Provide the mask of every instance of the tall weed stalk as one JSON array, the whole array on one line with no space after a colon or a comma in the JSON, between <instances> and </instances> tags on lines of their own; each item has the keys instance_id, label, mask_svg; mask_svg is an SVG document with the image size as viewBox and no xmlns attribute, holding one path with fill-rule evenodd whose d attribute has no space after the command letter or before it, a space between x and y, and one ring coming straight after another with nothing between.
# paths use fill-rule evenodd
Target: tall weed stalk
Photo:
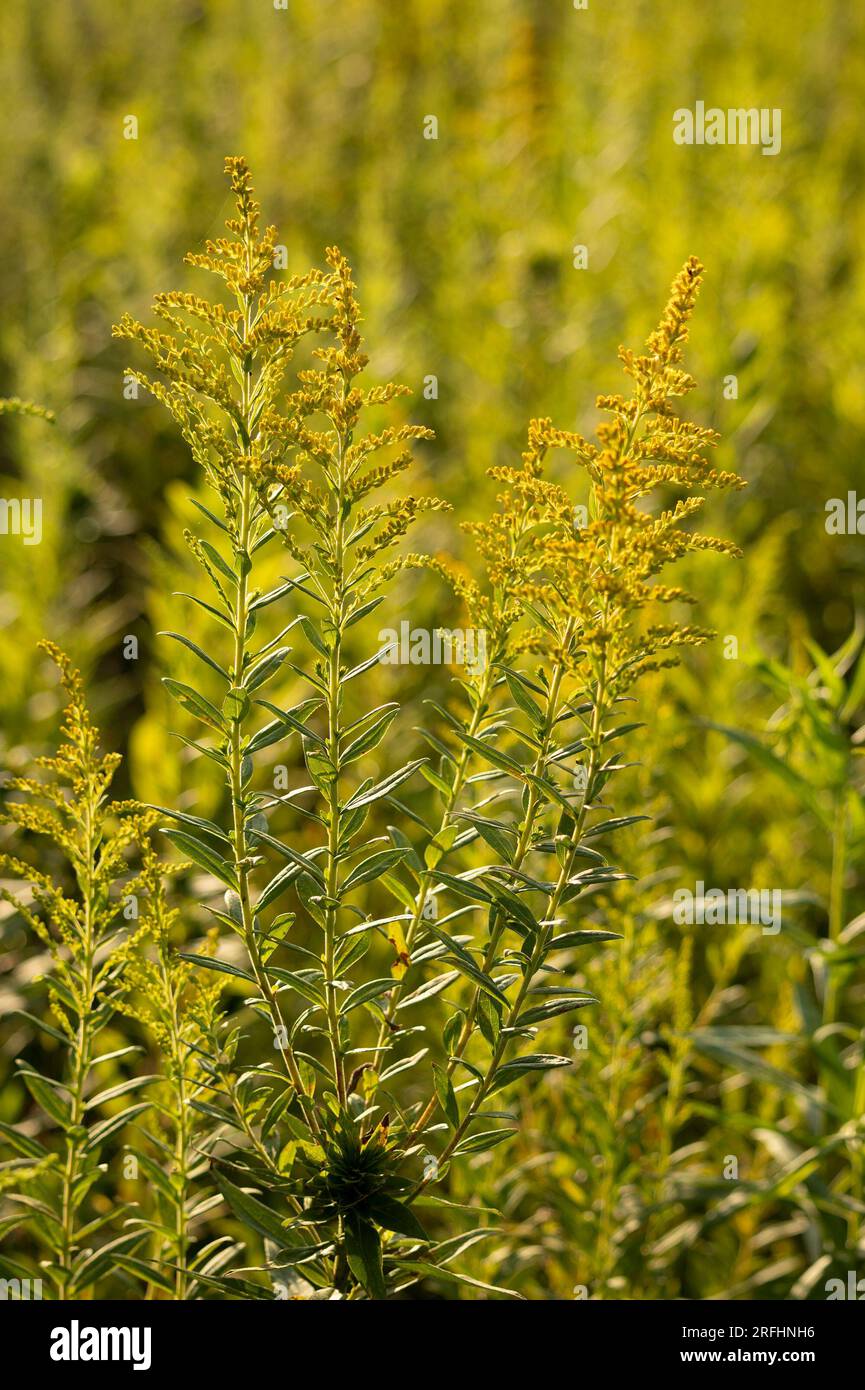
<instances>
[{"instance_id":1,"label":"tall weed stalk","mask_svg":"<svg viewBox=\"0 0 865 1390\"><path fill-rule=\"evenodd\" d=\"M59 667L67 702L63 726L64 741L54 756L37 759L41 776L10 779L5 786L12 795L2 815L22 837L37 836L53 847L45 862L60 858L56 877L11 854L0 855L0 872L30 884L30 898L0 889L42 945L51 963L45 979L52 1021L27 1015L30 1021L57 1046L62 1063L59 1076L44 1074L24 1058L19 1060L19 1074L36 1105L50 1142L59 1131L61 1147L4 1123L2 1135L19 1157L3 1167L2 1178L17 1212L3 1223L7 1230L23 1222L41 1254L39 1264L59 1299L83 1298L113 1264L112 1252L133 1248L141 1239L135 1232L121 1233L106 1247L96 1241L107 1229L115 1230L132 1207L93 1201L106 1179L102 1150L119 1128L148 1107L144 1100L100 1118L102 1108L157 1079L141 1074L107 1086L99 1084L105 1068L139 1053L137 1045L99 1047L114 1020L122 988L123 955L115 949L125 926L124 904L136 895L138 880L129 873L128 853L146 840L150 817L133 803L111 801L110 788L120 755L100 752L99 737L86 708L80 677L63 654L48 642L41 644ZM14 1277L30 1278L33 1271L14 1267Z\"/></svg>"},{"instance_id":2,"label":"tall weed stalk","mask_svg":"<svg viewBox=\"0 0 865 1390\"><path fill-rule=\"evenodd\" d=\"M689 551L735 552L734 546L691 529L704 490L741 484L708 463L714 432L679 418L673 405L694 386L681 357L703 270L693 257L675 279L662 321L641 354L620 351L631 394L600 397L597 442L535 419L520 466L491 470L501 489L495 513L467 528L479 556L478 578L401 546L414 522L446 505L426 495L391 496L391 485L413 462L407 444L431 435L423 426L381 421L404 387L367 385L355 287L346 258L329 249L326 268L285 280L273 274L278 232L261 226L246 162L227 160L236 209L222 237L186 260L222 281L227 302L178 291L157 295L154 307L166 330L123 317L115 332L148 352L156 374L133 373L172 413L213 494L187 542L208 590L187 596L213 627L205 647L180 630L167 634L200 661L200 683L164 677L167 690L204 731L187 745L221 772L227 813L219 820L180 805L158 808L175 849L222 889L222 903L205 899L221 939L177 956L158 863L145 845L146 921L106 970L126 972L121 1004L156 1036L166 1059L150 1134L164 1162L145 1163L158 1192L154 1217L135 1215L116 1258L154 1293L189 1296L393 1297L425 1277L506 1296L510 1292L453 1267L458 1256L494 1231L473 1203L448 1203L440 1188L452 1164L507 1142L516 1128L520 1080L568 1068L572 1058L535 1047L544 1026L594 1003L576 968L582 950L615 940L618 932L582 922L584 901L631 875L598 847L640 816L615 815L608 799L625 739L638 745L639 723L628 717L636 680L711 636L679 615L692 596L657 576ZM369 627L401 569L427 567L452 583L485 655L425 718L421 757L393 758L401 706L367 697L384 655ZM194 1223L216 1200L207 1189L207 1167L259 1261L239 1268L231 1235L192 1252ZM66 1206L78 1173L83 1079L92 1063L87 1029L73 1078ZM264 785L262 755L277 751L309 780L289 790ZM76 1234L62 1226L58 1288L69 1290ZM575 490L547 475L559 450L569 457ZM244 1009L218 1010L221 985L243 995ZM286 382L287 367L307 339L308 362ZM92 979L98 935L85 947L84 978ZM261 1019L278 1057L261 1058ZM93 865L80 882L83 902L93 890ZM88 846L101 803L84 818ZM272 580L277 550L291 572ZM303 684L300 700L274 700ZM193 966L212 984L194 985Z\"/></svg>"}]
</instances>

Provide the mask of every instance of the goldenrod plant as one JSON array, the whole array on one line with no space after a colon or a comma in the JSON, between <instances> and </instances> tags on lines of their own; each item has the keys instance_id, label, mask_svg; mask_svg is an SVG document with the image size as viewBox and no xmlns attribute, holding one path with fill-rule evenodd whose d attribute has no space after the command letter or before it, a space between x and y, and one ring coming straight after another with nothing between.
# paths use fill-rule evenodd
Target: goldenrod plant
<instances>
[{"instance_id":1,"label":"goldenrod plant","mask_svg":"<svg viewBox=\"0 0 865 1390\"><path fill-rule=\"evenodd\" d=\"M3 1255L3 1266L16 1278L44 1278L59 1300L85 1297L119 1256L142 1242L142 1234L117 1229L131 1206L105 1199L105 1189L114 1190L101 1155L114 1134L148 1106L146 1100L125 1100L156 1078L138 1073L106 1086L103 1080L120 1061L130 1064L141 1050L135 1043L115 1047L110 1040L122 983L123 954L116 948L126 925L125 908L135 902L138 882L130 872L129 850L142 845L150 817L133 803L110 800L110 787L120 761L117 753L103 753L86 706L80 677L64 654L47 641L42 645L58 667L67 702L62 731L64 740L54 755L37 759L38 776L9 779L3 819L15 827L19 840L35 837L52 848L42 856L49 865L58 854L65 870L56 876L10 853L0 855L0 872L29 885L29 894L0 890L41 944L46 956L45 986L50 1004L49 1018L26 1013L27 1020L53 1043L58 1054L57 1074L41 1073L26 1057L19 1059L19 1075L36 1107L38 1126L0 1126L3 1140L18 1156L2 1165L3 1186L12 1208L3 1219L4 1233L22 1226L40 1257L36 1267Z\"/></svg>"},{"instance_id":2,"label":"goldenrod plant","mask_svg":"<svg viewBox=\"0 0 865 1390\"><path fill-rule=\"evenodd\" d=\"M529 518L514 549L532 556L528 575L518 578L508 598L529 616L513 640L528 660L515 667L504 654L497 663L498 682L514 705L496 710L471 733L451 717L442 732L490 766L496 790L462 814L498 853L499 862L454 875L437 869L447 847L433 841L426 861L439 871L436 894L449 892L480 907L487 917L480 945L481 971L470 1003L447 1021L448 1062L436 1085L436 1099L453 1128L434 1168L455 1154L476 1151L507 1136L500 1128L466 1134L487 1097L527 1072L567 1065L570 1058L533 1052L506 1059L516 1038L532 1038L544 1021L592 1002L580 988L548 983L561 953L612 937L606 930L570 931L563 909L587 889L625 876L595 847L598 839L632 823L635 818L610 816L601 794L620 765L610 743L637 730L634 722L618 723L638 675L675 661L678 647L703 643L710 634L690 624L639 621L649 604L693 601L682 590L651 582L664 566L690 550L735 552L734 545L685 530L682 523L703 504L693 495L654 515L636 504L660 488L723 487L742 482L734 475L713 470L700 451L715 442L712 432L675 417L671 402L695 385L679 364L703 268L692 258L676 279L659 329L649 339L643 357L621 350L622 363L634 382L634 395L598 398L613 420L598 428L599 447L542 421L533 423L522 470L496 469L509 488L500 501L507 521L473 528L493 565L490 577L506 587L491 602L500 603L517 569L501 542L501 528L515 535ZM570 449L589 477L589 498L584 520L572 496L539 478L543 456L550 445ZM468 1069L468 1104L460 1112L450 1080L458 1066ZM479 963L447 941L445 961L471 975ZM481 1066L467 1062L465 1051L474 1032L481 1031L488 1050ZM459 769L459 759L444 751L443 783ZM436 1102L430 1098L413 1136L432 1118ZM510 946L504 932L514 932L520 941Z\"/></svg>"},{"instance_id":3,"label":"goldenrod plant","mask_svg":"<svg viewBox=\"0 0 865 1390\"><path fill-rule=\"evenodd\" d=\"M220 1197L208 1180L211 1150L220 1139L221 1125L215 1123L209 1106L213 1087L206 1065L206 1050L218 1022L219 983L182 958L177 945L179 910L168 903L165 868L148 837L141 846L140 890L142 910L138 929L119 950L121 987L117 1001L117 1010L142 1024L158 1055L161 1081L149 1094L149 1112L139 1120L139 1136L124 1158L150 1192L153 1210L129 1217L128 1227L149 1233L142 1251L116 1253L117 1265L143 1280L148 1297L194 1298L199 1288L195 1274L206 1276L218 1270L238 1253L238 1248L227 1235L204 1241L195 1249L197 1232Z\"/></svg>"},{"instance_id":4,"label":"goldenrod plant","mask_svg":"<svg viewBox=\"0 0 865 1390\"><path fill-rule=\"evenodd\" d=\"M352 384L364 366L349 268L337 251L327 253L332 271L282 283L267 279L276 243L275 228L259 237L259 211L243 159L226 161L238 209L227 228L238 239L209 244L191 263L221 274L237 302L232 311L180 293L160 296L155 307L183 337L179 340L124 319L117 332L142 341L169 383L148 382L180 421L192 451L215 488L223 515L206 514L232 549L225 557L209 539L189 536L189 545L215 590L215 606L198 600L231 635L225 666L197 647L201 659L223 679L221 706L169 678L166 686L220 738L207 754L224 768L232 808L230 827L174 812L183 829L167 832L182 852L220 879L228 891L218 919L242 937L249 963L243 971L216 958L206 964L257 984L284 1065L286 1086L279 1109L296 1102L312 1142L352 1147L358 1140L344 1125L349 1086L344 1038L347 1012L382 993L390 978L337 1003L347 952L359 958L366 944L362 938L337 939L338 915L344 895L383 873L405 854L405 849L379 851L342 877L341 866L366 846L352 843L372 804L399 786L418 766L417 760L375 785L368 778L349 796L341 795L340 771L376 747L398 710L395 704L344 724L341 712L345 685L378 661L378 649L354 671L342 666L343 631L378 606L376 592L404 563L397 558L376 569L369 562L400 539L418 513L442 504L421 498L363 508L359 504L409 464L404 451L384 465L369 467L366 460L383 448L430 433L421 427L401 426L353 440L362 408L383 405L402 392L396 385L363 392ZM255 755L292 731L299 731L313 788L325 798L323 812L304 812L326 829L326 843L304 855L269 833L267 813L276 799L251 788ZM316 1101L310 1063L297 1057L295 1019L289 1032L280 997L289 990L324 1010L337 1108L336 1120ZM297 880L303 908L322 933L318 970L291 973L271 959L293 919L284 912L265 926L262 914ZM287 712L259 694L289 658L284 635L298 623L314 649L314 666L303 671L314 694ZM288 357L300 338L322 324L309 311L322 306L336 345L316 349L324 370L306 370L282 413L273 407ZM265 594L254 588L254 556L278 536L308 568ZM297 591L324 609L324 624L302 614L257 648L252 641L260 612ZM288 861L253 900L249 879L267 846ZM283 458L290 450L321 465L324 488L319 489ZM314 533L308 549L285 528L296 514ZM314 414L326 417L332 433L314 433L304 422ZM204 338L178 317L182 309L211 330ZM322 737L305 720L322 708L327 732ZM216 426L202 401L218 409L224 425ZM238 379L232 391L228 366L214 357L219 350ZM371 1193L388 1184L373 1171ZM230 1197L239 1191L227 1177L220 1179ZM363 1163L380 1146L364 1144ZM263 725L257 706L276 716ZM392 1157L382 1144L384 1168ZM260 1089L248 1102L260 1106ZM246 1091L235 1090L245 1107Z\"/></svg>"},{"instance_id":5,"label":"goldenrod plant","mask_svg":"<svg viewBox=\"0 0 865 1390\"><path fill-rule=\"evenodd\" d=\"M431 1272L439 1279L468 1279L449 1266L458 1249L487 1232L436 1241L415 1213L439 1201L429 1190L455 1159L496 1146L513 1132L512 1112L484 1109L487 1099L527 1074L568 1066L570 1058L526 1049L547 1021L593 1002L573 978L574 952L617 936L608 929L571 927L568 907L583 891L625 877L595 846L635 817L612 817L601 793L620 765L609 745L638 726L616 722L637 678L710 635L692 624L646 620L649 605L690 603L686 592L653 581L664 566L691 550L735 551L684 526L703 501L693 495L652 513L654 493L738 484L703 457L715 434L674 415L673 402L694 386L680 359L703 268L692 257L676 280L663 318L642 356L621 352L634 395L599 398L612 420L598 429L598 444L535 420L521 468L494 470L505 487L497 516L471 528L487 573L484 581L455 576L485 656L463 682L461 714L437 707L423 734L437 756L389 768L380 762L399 704L366 706L363 678L385 655L377 646L352 664L346 634L380 608L383 587L404 567L446 567L413 552L388 554L420 514L444 505L426 496L361 505L411 464L405 449L378 465L370 457L430 433L405 423L359 434L363 414L391 402L403 388L359 385L365 366L350 268L339 251L327 251L329 270L282 282L270 275L277 233L259 233L259 210L243 159L226 162L238 210L225 239L186 259L221 276L235 300L231 308L177 292L156 297L172 335L123 319L117 331L147 348L161 376L141 379L173 413L217 497L217 510L201 507L213 535L187 538L210 584L215 640L206 651L173 632L222 683L218 701L167 677L167 687L202 723L211 740L194 748L223 768L231 809L227 825L173 808L170 840L225 887L225 906L210 910L243 943L246 961L199 955L199 964L253 986L252 1008L267 1017L282 1068L259 1062L238 1073L241 1033L210 1062L225 1100L216 1113L239 1134L234 1153L220 1152L215 1178L241 1222L267 1237L274 1258L244 1273L260 1275L303 1265L304 1287L349 1297L386 1297ZM403 1055L404 1010L437 998L448 1006L426 1099L415 1097L431 1048ZM283 741L297 740L310 783L279 797L256 786L256 754ZM569 449L587 480L587 504L542 475L549 449ZM258 554L276 541L286 549L294 572L265 593L256 584ZM402 799L402 787L420 772L442 804L432 824ZM262 694L288 668L310 688L307 697L285 709ZM285 367L302 336L322 334L294 389L280 396ZM285 862L260 888L252 886L270 850ZM290 619L259 637L259 614L269 607ZM283 641L294 628L310 649L299 663ZM359 904L379 894L396 902L385 915ZM392 821L384 845L374 822L383 808ZM270 912L290 888L297 911ZM492 863L475 864L475 843L493 851ZM308 845L303 821L321 828L319 842ZM211 1288L236 1289L230 1278L209 1277ZM362 775L374 751L380 775Z\"/></svg>"},{"instance_id":6,"label":"goldenrod plant","mask_svg":"<svg viewBox=\"0 0 865 1390\"><path fill-rule=\"evenodd\" d=\"M556 1094L537 1087L525 1100L527 1123L514 1161L484 1174L479 1199L498 1193L508 1233L487 1276L526 1283L540 1266L557 1296L665 1299L686 1285L705 1297L820 1299L842 1286L861 1239L862 1041L851 1020L861 963L861 917L846 905L852 880L848 867L861 857L860 729L865 672L859 629L831 656L806 637L789 658L749 661L749 669L772 695L774 708L761 731L720 724L712 744L719 788L738 788L732 812L748 827L771 787L776 821L766 825L766 846L747 846L757 883L783 883L783 928L777 935L762 935L759 924L697 935L672 923L670 890L683 880L683 842L705 812L677 779L663 827L639 847L629 831L628 858L640 881L616 890L622 946L587 963L585 985L603 1001L605 1024L577 1054L575 1085ZM736 839L720 826L732 883L739 872ZM703 848L691 849L685 859L710 881ZM736 982L744 963L752 983L746 991Z\"/></svg>"}]
</instances>

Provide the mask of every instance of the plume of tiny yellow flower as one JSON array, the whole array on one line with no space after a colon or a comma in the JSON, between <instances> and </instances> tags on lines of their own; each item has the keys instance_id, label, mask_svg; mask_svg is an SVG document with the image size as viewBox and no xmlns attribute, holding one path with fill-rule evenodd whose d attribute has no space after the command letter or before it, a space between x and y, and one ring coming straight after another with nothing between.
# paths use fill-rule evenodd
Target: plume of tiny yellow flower
<instances>
[{"instance_id":1,"label":"plume of tiny yellow flower","mask_svg":"<svg viewBox=\"0 0 865 1390\"><path fill-rule=\"evenodd\" d=\"M549 419L532 420L521 468L495 467L489 474L507 487L498 497L498 511L485 522L467 524L487 573L484 585L462 580L461 591L475 620L488 623L500 638L507 632L510 654L527 649L563 660L575 674L586 666L595 673L603 660L608 688L622 693L642 672L675 662L677 648L703 643L712 634L688 623L641 621L642 612L653 604L695 601L682 588L657 582L657 576L669 564L694 550L739 555L735 544L695 532L686 525L705 502L694 489L743 487L740 476L713 468L705 455L719 440L715 431L676 416L673 402L695 388L695 381L680 365L704 267L692 256L676 276L659 326L650 334L643 355L621 347L619 358L633 385L632 395L599 395L596 406L609 417L598 426L596 444L576 433L555 428ZM549 449L568 450L589 481L585 524L579 524L580 507L569 491L541 476ZM689 493L657 512L639 504L662 489Z\"/></svg>"},{"instance_id":2,"label":"plume of tiny yellow flower","mask_svg":"<svg viewBox=\"0 0 865 1390\"><path fill-rule=\"evenodd\" d=\"M69 864L75 878L77 897L70 896L49 876L12 855L0 854L0 869L31 883L33 907L3 888L0 894L12 903L50 951L58 968L69 975L69 994L65 1006L56 990L51 994L55 1013L62 1029L71 1037L109 978L104 970L92 978L80 968L115 924L119 907L110 890L127 872L128 850L143 843L154 817L135 803L110 800L109 790L120 761L120 754L101 753L99 735L87 708L81 676L64 653L52 643L44 640L40 645L58 666L67 700L61 730L63 741L54 755L37 758L35 765L50 777L13 777L5 782L5 790L24 798L7 800L0 819L24 831L47 837L57 846Z\"/></svg>"},{"instance_id":3,"label":"plume of tiny yellow flower","mask_svg":"<svg viewBox=\"0 0 865 1390\"><path fill-rule=\"evenodd\" d=\"M620 348L620 361L635 385L631 397L600 396L596 405L610 417L597 428L597 446L577 436L570 448L590 476L588 524L560 526L552 535L538 539L550 566L543 595L554 615L575 622L574 660L587 660L595 674L603 661L608 691L620 696L642 672L676 662L677 648L704 643L712 634L688 623L643 621L643 613L650 605L695 601L685 590L655 581L666 566L695 550L739 555L734 543L697 533L685 525L705 503L694 489L742 487L745 482L737 474L714 469L705 455L718 441L716 432L676 416L673 401L693 390L696 383L680 364L703 272L700 262L691 256L675 279L659 327L650 334L643 355ZM656 513L638 504L663 488L688 494Z\"/></svg>"},{"instance_id":4,"label":"plume of tiny yellow flower","mask_svg":"<svg viewBox=\"0 0 865 1390\"><path fill-rule=\"evenodd\" d=\"M139 343L150 357L158 375L154 377L130 367L127 372L170 410L211 486L220 494L228 518L236 530L239 510L238 495L242 473L252 450L260 458L279 458L285 449L275 423L279 418L273 407L283 387L285 372L300 339L323 326L322 310L328 303L326 276L319 269L283 280L272 276L278 232L272 225L259 234L260 209L253 192L249 168L242 157L228 157L225 165L235 200L236 214L225 223L231 237L208 240L202 253L188 253L185 263L219 277L233 302L227 305L186 292L171 291L155 295L153 311L172 331L147 327L125 313L113 330L114 336Z\"/></svg>"},{"instance_id":5,"label":"plume of tiny yellow flower","mask_svg":"<svg viewBox=\"0 0 865 1390\"><path fill-rule=\"evenodd\" d=\"M337 247L325 251L330 271L322 290L330 312L327 343L312 352L322 365L299 373L300 388L289 395L283 413L270 415L267 426L280 440L284 449L272 452L256 443L246 464L259 496L292 556L310 569L314 584L321 578L316 557L323 549L326 566L334 567L340 542L345 563L344 585L353 595L346 617L399 570L414 563L417 557L405 554L384 564L371 563L401 540L421 513L444 509L447 505L434 497L410 495L365 506L358 505L412 466L411 451L401 448L386 462L371 464L375 455L411 441L432 438L433 431L424 426L407 423L356 436L365 409L383 405L410 393L410 388L393 382L363 389L357 382L369 363L359 330L360 314L350 264ZM314 541L307 545L286 528L287 517L298 516L313 533ZM327 423L327 429L313 429L308 422L316 416ZM281 461L282 451L290 451L291 463Z\"/></svg>"},{"instance_id":6,"label":"plume of tiny yellow flower","mask_svg":"<svg viewBox=\"0 0 865 1390\"><path fill-rule=\"evenodd\" d=\"M95 1053L96 1040L115 1015L122 953L116 947L125 904L135 899L140 884L128 865L130 847L144 847L154 818L135 803L110 800L110 786L120 760L116 754L101 754L99 736L86 706L80 674L57 647L45 641L41 645L58 666L67 701L62 726L62 742L55 755L36 760L44 777L15 777L5 785L12 796L0 818L20 830L46 836L63 854L75 885L69 890L49 875L11 854L0 854L0 871L30 884L29 901L4 887L0 892L46 947L52 963L46 986L54 1018L65 1041L62 1086L59 1091L24 1060L19 1074L53 1129L60 1129L64 1151L29 1171L15 1169L17 1181L48 1219L34 1224L32 1234L49 1255L44 1265L59 1298L80 1297L91 1282L81 1259L82 1232L99 1230L107 1220L87 1214L85 1199L103 1170L99 1162L98 1108L95 1112L91 1072L101 1059Z\"/></svg>"}]
</instances>

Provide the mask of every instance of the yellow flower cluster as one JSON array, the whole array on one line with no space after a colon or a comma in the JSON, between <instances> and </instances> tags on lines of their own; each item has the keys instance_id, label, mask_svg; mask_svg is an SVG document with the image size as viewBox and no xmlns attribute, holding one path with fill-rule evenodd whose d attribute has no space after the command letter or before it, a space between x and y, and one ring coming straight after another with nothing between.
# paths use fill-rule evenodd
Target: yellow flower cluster
<instances>
[{"instance_id":1,"label":"yellow flower cluster","mask_svg":"<svg viewBox=\"0 0 865 1390\"><path fill-rule=\"evenodd\" d=\"M491 627L499 651L544 650L575 672L587 665L595 678L603 661L607 687L620 693L645 670L676 663L675 648L703 643L712 634L689 624L640 622L640 613L652 603L693 602L685 590L655 582L663 567L696 549L739 555L733 543L695 533L684 524L703 506L703 497L690 495L655 513L644 501L662 489L686 490L745 486L739 475L713 469L705 455L719 439L714 431L677 417L672 402L694 388L696 382L679 366L704 267L692 256L675 279L659 327L649 336L644 355L620 348L620 361L635 385L632 396L599 395L596 406L611 417L598 426L596 443L554 427L549 419L532 420L521 468L493 468L489 473L508 488L498 498L499 510L487 521L467 525L486 570L486 586L458 577L455 581L465 599L473 622ZM546 455L553 448L569 450L589 479L588 501L582 506L563 488L542 478ZM523 615L543 611L544 627L528 626ZM550 619L558 637L551 639Z\"/></svg>"},{"instance_id":2,"label":"yellow flower cluster","mask_svg":"<svg viewBox=\"0 0 865 1390\"><path fill-rule=\"evenodd\" d=\"M77 891L73 897L49 876L16 857L0 854L0 870L31 884L32 906L4 888L0 894L14 906L52 955L64 988L61 995L52 983L50 988L53 1010L63 1031L72 1038L80 1019L87 1016L97 992L109 982L105 965L95 974L91 967L96 949L113 928L120 908L113 886L125 879L125 892L134 893L136 884L129 876L127 857L130 846L143 846L155 817L134 803L109 800L109 789L121 758L118 754L100 754L99 737L87 708L80 674L54 644L45 640L40 645L58 666L67 701L62 724L63 741L55 755L35 759L49 778L20 777L7 780L6 790L25 799L7 799L1 819L23 830L46 836L59 848L73 873Z\"/></svg>"}]
</instances>

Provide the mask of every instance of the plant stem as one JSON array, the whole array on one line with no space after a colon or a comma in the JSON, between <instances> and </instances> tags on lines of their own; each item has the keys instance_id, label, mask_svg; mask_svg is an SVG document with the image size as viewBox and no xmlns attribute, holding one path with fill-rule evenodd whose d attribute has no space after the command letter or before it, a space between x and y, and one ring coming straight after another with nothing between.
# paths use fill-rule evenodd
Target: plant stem
<instances>
[{"instance_id":1,"label":"plant stem","mask_svg":"<svg viewBox=\"0 0 865 1390\"><path fill-rule=\"evenodd\" d=\"M83 909L83 983L76 1041L73 1054L70 1119L70 1129L66 1135L66 1151L62 1183L61 1214L61 1238L58 1261L62 1274L58 1289L58 1300L67 1300L72 1273L71 1266L74 1240L75 1212L73 1193L81 1141L79 1133L84 1113L84 1086L91 1065L93 996L94 992L94 894L96 871L98 797L94 795L91 785L82 810L83 826L83 843L82 866L76 873Z\"/></svg>"},{"instance_id":2,"label":"plant stem","mask_svg":"<svg viewBox=\"0 0 865 1390\"><path fill-rule=\"evenodd\" d=\"M545 955L562 896L571 876L587 812L592 785L598 769L606 702L606 661L602 660L598 676L593 711L585 796L577 816L569 847L547 910L547 928L539 932L530 960L504 1026L501 1031L490 1061L464 1116L439 1158L439 1165L445 1163L459 1142L486 1096L512 1036L508 1030L513 1029L532 981ZM435 1103L431 1101L413 1132L416 1137L432 1112ZM412 1200L433 1180L432 1175L422 1180L411 1193Z\"/></svg>"},{"instance_id":3,"label":"plant stem","mask_svg":"<svg viewBox=\"0 0 865 1390\"><path fill-rule=\"evenodd\" d=\"M845 883L847 850L846 790L848 783L847 776L849 769L845 767L845 777L835 794L832 840L832 853L828 925L829 939L833 944L837 944L844 926ZM830 956L826 969L826 982L824 996L823 1020L826 1025L834 1021L837 1003L837 969L832 967L832 961Z\"/></svg>"},{"instance_id":4,"label":"plant stem","mask_svg":"<svg viewBox=\"0 0 865 1390\"><path fill-rule=\"evenodd\" d=\"M564 663L556 662L551 680L541 744L532 769L534 775L542 775L548 754L559 707L561 687L565 672ZM529 851L541 797L532 785L512 865L516 869L521 868ZM452 1075L473 1034L480 1000L480 987L475 990L469 1010L447 1065L447 1076ZM481 969L487 974L492 967L504 927L500 912L494 907L489 916L489 938ZM412 1131L412 1138L421 1133L434 1113L437 1101L434 1095L429 1099ZM572 640L573 624L570 620L566 626L563 642L565 646Z\"/></svg>"},{"instance_id":5,"label":"plant stem","mask_svg":"<svg viewBox=\"0 0 865 1390\"><path fill-rule=\"evenodd\" d=\"M249 849L247 845L244 818L242 727L240 719L231 719L229 789L231 797L235 867L238 883L243 937L256 980L269 1011L276 1040L287 1072L314 1132L318 1134L320 1130L314 1105L307 1093L290 1042L284 1041L286 1029L278 1002L264 970L255 936L255 922L249 887ZM248 579L250 568L249 549L253 518L253 496L251 482L245 472L240 480L240 512L236 537L236 576L233 620L234 640L232 682L235 689L242 686L245 672L249 598ZM243 422L242 443L247 448L249 443L251 363L243 373L241 408ZM240 300L243 313L243 340L248 341L252 318L252 301L248 295ZM249 270L250 252L247 234L247 265Z\"/></svg>"},{"instance_id":6,"label":"plant stem","mask_svg":"<svg viewBox=\"0 0 865 1390\"><path fill-rule=\"evenodd\" d=\"M327 714L327 753L335 773L328 784L328 835L323 964L328 1030L337 1095L341 1108L346 1104L346 1081L340 1040L335 977L335 951L339 886L338 874L340 839L340 786L339 779L341 730L340 725L341 700L340 679L343 627L345 619L345 458L351 439L337 428L338 440L336 518L334 546L334 576L331 602L332 642L328 651ZM348 391L348 382L343 375L343 401Z\"/></svg>"},{"instance_id":7,"label":"plant stem","mask_svg":"<svg viewBox=\"0 0 865 1390\"><path fill-rule=\"evenodd\" d=\"M464 745L459 755L437 834L443 834L453 823L455 808L464 786L472 754L468 745ZM406 950L409 957L424 913L435 874L435 870L427 869L423 873L409 924L405 933ZM393 1025L393 1021L405 988L404 976L397 981L390 993L388 1005L381 1024L372 1063L377 1067L379 1055L383 1049ZM491 688L494 679L491 665L487 665L477 694L477 698L467 730L470 737L475 737L488 711Z\"/></svg>"},{"instance_id":8,"label":"plant stem","mask_svg":"<svg viewBox=\"0 0 865 1390\"><path fill-rule=\"evenodd\" d=\"M160 946L159 957L161 977L167 1003L171 1041L172 1086L174 1093L174 1156L176 1185L172 1182L174 1201L175 1300L184 1301L187 1295L187 1264L188 1240L185 1211L188 1192L187 1154L189 1138L188 1134L186 1082L178 993L178 989L172 980L167 953L170 948L165 940Z\"/></svg>"}]
</instances>

